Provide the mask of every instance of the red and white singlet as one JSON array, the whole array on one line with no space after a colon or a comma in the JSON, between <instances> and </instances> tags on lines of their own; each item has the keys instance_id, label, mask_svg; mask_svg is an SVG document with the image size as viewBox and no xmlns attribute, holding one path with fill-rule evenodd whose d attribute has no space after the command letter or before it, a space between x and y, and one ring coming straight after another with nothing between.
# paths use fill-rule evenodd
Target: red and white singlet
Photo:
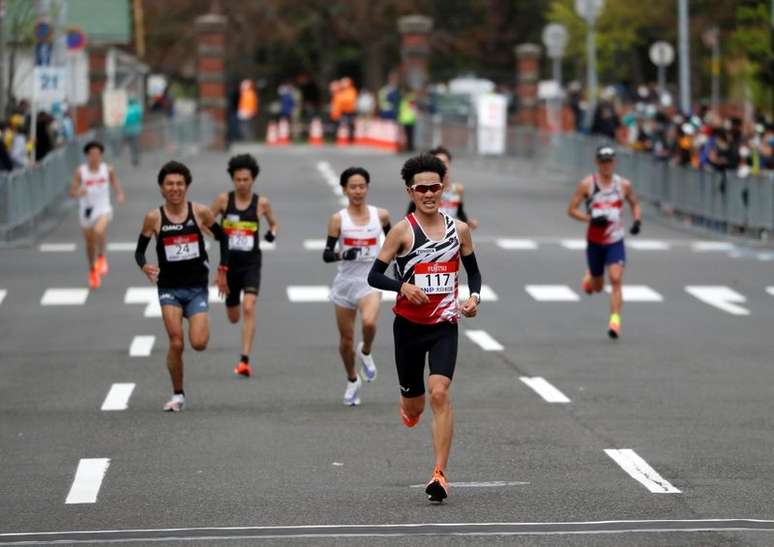
<instances>
[{"instance_id":1,"label":"red and white singlet","mask_svg":"<svg viewBox=\"0 0 774 547\"><path fill-rule=\"evenodd\" d=\"M612 182L608 188L604 189L599 185L597 176L592 174L593 187L591 196L587 198L586 203L587 209L592 218L605 217L608 221L607 226L600 226L588 225L587 238L589 242L606 245L618 242L624 238L623 209L624 196L620 176L616 174L612 178Z\"/></svg>"}]
</instances>

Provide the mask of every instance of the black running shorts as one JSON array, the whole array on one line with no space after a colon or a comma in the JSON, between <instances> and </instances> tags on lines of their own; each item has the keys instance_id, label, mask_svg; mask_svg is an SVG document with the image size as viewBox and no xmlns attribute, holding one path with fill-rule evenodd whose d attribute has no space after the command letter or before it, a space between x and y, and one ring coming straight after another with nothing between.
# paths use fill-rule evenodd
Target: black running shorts
<instances>
[{"instance_id":1,"label":"black running shorts","mask_svg":"<svg viewBox=\"0 0 774 547\"><path fill-rule=\"evenodd\" d=\"M261 277L261 263L251 265L234 267L230 267L227 273L227 282L229 289L229 293L225 301L227 307L239 306L241 299L241 292L256 294L259 293Z\"/></svg>"},{"instance_id":2,"label":"black running shorts","mask_svg":"<svg viewBox=\"0 0 774 547\"><path fill-rule=\"evenodd\" d=\"M411 398L425 394L424 379L425 356L429 354L429 373L445 376L451 380L455 369L458 344L458 327L456 323L445 322L429 325L414 323L396 314L393 327L395 350L395 358L401 393L402 397Z\"/></svg>"}]
</instances>

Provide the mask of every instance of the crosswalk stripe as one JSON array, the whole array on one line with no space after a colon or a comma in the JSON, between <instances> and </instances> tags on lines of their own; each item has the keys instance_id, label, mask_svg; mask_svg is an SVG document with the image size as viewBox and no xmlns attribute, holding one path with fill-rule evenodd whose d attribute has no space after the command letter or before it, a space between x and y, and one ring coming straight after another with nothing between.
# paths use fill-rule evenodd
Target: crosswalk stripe
<instances>
[{"instance_id":1,"label":"crosswalk stripe","mask_svg":"<svg viewBox=\"0 0 774 547\"><path fill-rule=\"evenodd\" d=\"M288 286L286 290L288 298L290 302L325 302L329 301L330 290L328 286Z\"/></svg>"},{"instance_id":2,"label":"crosswalk stripe","mask_svg":"<svg viewBox=\"0 0 774 547\"><path fill-rule=\"evenodd\" d=\"M750 314L749 310L737 304L745 303L747 299L741 294L726 286L686 286L685 291L701 301L709 305L722 310L730 314L740 316L746 316Z\"/></svg>"},{"instance_id":3,"label":"crosswalk stripe","mask_svg":"<svg viewBox=\"0 0 774 547\"><path fill-rule=\"evenodd\" d=\"M84 305L89 294L89 290L84 288L51 288L46 290L41 298L40 305L45 306L72 305Z\"/></svg>"},{"instance_id":4,"label":"crosswalk stripe","mask_svg":"<svg viewBox=\"0 0 774 547\"><path fill-rule=\"evenodd\" d=\"M691 245L693 252L730 252L736 249L734 243L719 241L699 241L694 243Z\"/></svg>"},{"instance_id":5,"label":"crosswalk stripe","mask_svg":"<svg viewBox=\"0 0 774 547\"><path fill-rule=\"evenodd\" d=\"M529 239L507 238L495 240L496 245L501 248L507 250L534 250L538 248L538 245L536 241Z\"/></svg>"},{"instance_id":6,"label":"crosswalk stripe","mask_svg":"<svg viewBox=\"0 0 774 547\"><path fill-rule=\"evenodd\" d=\"M305 250L318 250L320 251L324 249L326 241L323 239L305 239L303 242L303 246Z\"/></svg>"},{"instance_id":7,"label":"crosswalk stripe","mask_svg":"<svg viewBox=\"0 0 774 547\"><path fill-rule=\"evenodd\" d=\"M670 250L671 246L668 242L659 240L635 239L627 240L626 245L631 248L637 250L660 251Z\"/></svg>"},{"instance_id":8,"label":"crosswalk stripe","mask_svg":"<svg viewBox=\"0 0 774 547\"><path fill-rule=\"evenodd\" d=\"M465 330L465 335L485 351L501 351L505 348L485 331L481 330Z\"/></svg>"},{"instance_id":9,"label":"crosswalk stripe","mask_svg":"<svg viewBox=\"0 0 774 547\"><path fill-rule=\"evenodd\" d=\"M130 357L146 357L151 355L152 349L155 342L155 336L149 335L143 335L139 336L135 336L132 341L130 346L129 353Z\"/></svg>"},{"instance_id":10,"label":"crosswalk stripe","mask_svg":"<svg viewBox=\"0 0 774 547\"><path fill-rule=\"evenodd\" d=\"M580 296L576 293L567 285L527 285L525 288L526 292L536 301L553 302L574 302L580 300Z\"/></svg>"},{"instance_id":11,"label":"crosswalk stripe","mask_svg":"<svg viewBox=\"0 0 774 547\"><path fill-rule=\"evenodd\" d=\"M560 239L560 245L565 248L571 250L585 250L587 246L586 240L582 239Z\"/></svg>"},{"instance_id":12,"label":"crosswalk stripe","mask_svg":"<svg viewBox=\"0 0 774 547\"><path fill-rule=\"evenodd\" d=\"M570 399L554 386L542 377L521 377L520 380L538 394L548 403L571 403Z\"/></svg>"},{"instance_id":13,"label":"crosswalk stripe","mask_svg":"<svg viewBox=\"0 0 774 547\"><path fill-rule=\"evenodd\" d=\"M7 294L7 290L5 289L0 289L0 304L2 304Z\"/></svg>"},{"instance_id":14,"label":"crosswalk stripe","mask_svg":"<svg viewBox=\"0 0 774 547\"><path fill-rule=\"evenodd\" d=\"M161 317L161 309L158 300L158 289L155 287L129 287L125 293L124 304L147 304L144 313L144 317Z\"/></svg>"},{"instance_id":15,"label":"crosswalk stripe","mask_svg":"<svg viewBox=\"0 0 774 547\"><path fill-rule=\"evenodd\" d=\"M71 252L75 251L77 247L76 243L68 242L63 243L44 243L40 244L39 249L40 252Z\"/></svg>"},{"instance_id":16,"label":"crosswalk stripe","mask_svg":"<svg viewBox=\"0 0 774 547\"><path fill-rule=\"evenodd\" d=\"M663 302L663 296L646 285L623 285L622 290L624 302ZM604 288L608 294L612 291L609 285Z\"/></svg>"},{"instance_id":17,"label":"crosswalk stripe","mask_svg":"<svg viewBox=\"0 0 774 547\"><path fill-rule=\"evenodd\" d=\"M101 410L104 411L121 411L127 409L129 400L135 388L136 384L132 383L113 383L102 405Z\"/></svg>"},{"instance_id":18,"label":"crosswalk stripe","mask_svg":"<svg viewBox=\"0 0 774 547\"><path fill-rule=\"evenodd\" d=\"M88 458L86 459L81 459L77 468L73 482L65 502L67 504L72 504L95 503L104 477L110 464L110 458Z\"/></svg>"},{"instance_id":19,"label":"crosswalk stripe","mask_svg":"<svg viewBox=\"0 0 774 547\"><path fill-rule=\"evenodd\" d=\"M135 251L136 247L136 243L130 242L107 242L107 252L131 252Z\"/></svg>"},{"instance_id":20,"label":"crosswalk stripe","mask_svg":"<svg viewBox=\"0 0 774 547\"><path fill-rule=\"evenodd\" d=\"M632 449L605 449L605 453L612 459L628 474L643 485L652 493L681 493L681 491L675 487L665 479L658 473Z\"/></svg>"}]
</instances>

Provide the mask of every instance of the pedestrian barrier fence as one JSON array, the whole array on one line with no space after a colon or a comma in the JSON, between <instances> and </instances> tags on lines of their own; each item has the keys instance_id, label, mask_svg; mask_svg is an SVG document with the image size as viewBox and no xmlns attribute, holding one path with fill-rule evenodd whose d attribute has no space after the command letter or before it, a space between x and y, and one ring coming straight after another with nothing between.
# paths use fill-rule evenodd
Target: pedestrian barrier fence
<instances>
[{"instance_id":1,"label":"pedestrian barrier fence","mask_svg":"<svg viewBox=\"0 0 774 547\"><path fill-rule=\"evenodd\" d=\"M731 233L742 233L766 240L774 229L774 172L769 171L741 178L734 170L720 171L710 168L699 169L674 165L647 153L617 145L617 172L631 180L640 198L659 208L664 214L673 215L714 230ZM534 159L544 166L561 169L577 179L593 170L596 149L603 144L611 144L608 139L573 133L549 133L522 126L509 126L506 130L506 153L501 156L480 156L481 160L494 167L507 164L509 158ZM437 116L425 115L418 120L418 146L424 150L443 143L454 154L477 157L475 123L450 122Z\"/></svg>"},{"instance_id":2,"label":"pedestrian barrier fence","mask_svg":"<svg viewBox=\"0 0 774 547\"><path fill-rule=\"evenodd\" d=\"M37 165L0 174L0 244L6 244L35 237L43 220L56 213L68 199L67 193L76 167L83 162L82 146L88 141L95 139L100 141L106 146L105 156L107 160L117 164L119 171L130 164L123 157L124 141L121 129L101 128L88 132L52 151ZM161 152L165 154L176 153L210 144L214 137L214 130L209 116L201 114L184 118L155 120L145 124L139 143L140 150L145 153Z\"/></svg>"}]
</instances>

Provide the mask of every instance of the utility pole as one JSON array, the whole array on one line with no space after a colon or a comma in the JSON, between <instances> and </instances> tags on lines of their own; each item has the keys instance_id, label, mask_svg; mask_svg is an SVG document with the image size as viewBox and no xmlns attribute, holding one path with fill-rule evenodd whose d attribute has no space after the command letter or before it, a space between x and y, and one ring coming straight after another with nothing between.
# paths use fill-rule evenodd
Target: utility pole
<instances>
[{"instance_id":1,"label":"utility pole","mask_svg":"<svg viewBox=\"0 0 774 547\"><path fill-rule=\"evenodd\" d=\"M690 115L692 110L690 75L689 24L689 13L688 0L677 0L678 4L678 36L679 46L678 50L679 60L680 109L684 115Z\"/></svg>"}]
</instances>

